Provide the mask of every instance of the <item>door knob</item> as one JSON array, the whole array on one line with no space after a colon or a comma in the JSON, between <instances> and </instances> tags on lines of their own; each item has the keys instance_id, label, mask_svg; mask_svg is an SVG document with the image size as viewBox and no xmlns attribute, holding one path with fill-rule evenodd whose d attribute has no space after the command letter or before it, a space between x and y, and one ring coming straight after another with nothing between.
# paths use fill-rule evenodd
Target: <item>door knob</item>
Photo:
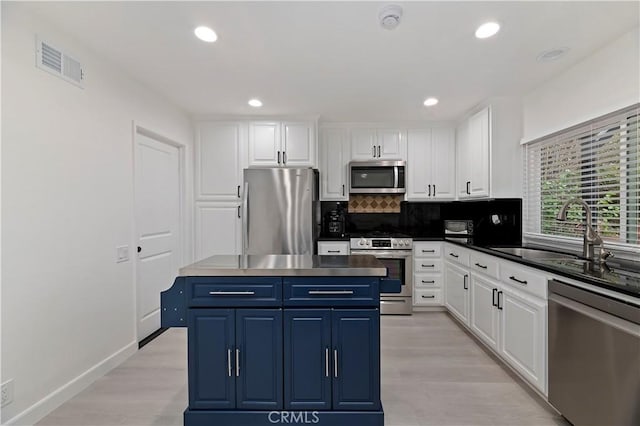
<instances>
[{"instance_id":1,"label":"door knob","mask_svg":"<svg viewBox=\"0 0 640 426\"><path fill-rule=\"evenodd\" d=\"M137 248L137 252L140 253L142 249L139 245Z\"/></svg>"}]
</instances>

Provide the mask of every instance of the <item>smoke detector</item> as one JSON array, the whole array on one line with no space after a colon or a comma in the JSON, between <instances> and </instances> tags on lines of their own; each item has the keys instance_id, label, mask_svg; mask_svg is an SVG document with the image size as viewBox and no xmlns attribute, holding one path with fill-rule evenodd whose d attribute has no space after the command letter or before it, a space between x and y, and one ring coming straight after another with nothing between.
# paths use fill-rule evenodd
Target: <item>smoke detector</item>
<instances>
[{"instance_id":1,"label":"smoke detector","mask_svg":"<svg viewBox=\"0 0 640 426\"><path fill-rule=\"evenodd\" d=\"M379 15L380 25L384 28L388 30L392 30L396 28L399 24L402 16L402 8L398 5L387 5L380 11Z\"/></svg>"}]
</instances>

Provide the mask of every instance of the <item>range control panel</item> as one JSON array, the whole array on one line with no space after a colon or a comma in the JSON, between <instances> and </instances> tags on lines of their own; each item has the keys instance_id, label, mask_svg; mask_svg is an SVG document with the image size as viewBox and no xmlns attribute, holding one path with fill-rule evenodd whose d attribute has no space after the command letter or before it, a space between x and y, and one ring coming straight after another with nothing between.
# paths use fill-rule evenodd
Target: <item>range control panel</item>
<instances>
[{"instance_id":1,"label":"range control panel","mask_svg":"<svg viewBox=\"0 0 640 426\"><path fill-rule=\"evenodd\" d=\"M350 249L355 250L411 250L413 246L412 238L368 238L363 237L359 238L350 238Z\"/></svg>"}]
</instances>

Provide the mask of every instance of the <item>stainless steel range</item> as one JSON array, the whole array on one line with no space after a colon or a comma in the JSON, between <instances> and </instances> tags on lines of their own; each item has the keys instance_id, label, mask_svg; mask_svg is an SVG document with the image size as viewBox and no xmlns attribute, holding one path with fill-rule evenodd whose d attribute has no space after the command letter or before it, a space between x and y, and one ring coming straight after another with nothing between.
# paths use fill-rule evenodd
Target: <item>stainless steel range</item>
<instances>
[{"instance_id":1,"label":"stainless steel range","mask_svg":"<svg viewBox=\"0 0 640 426\"><path fill-rule=\"evenodd\" d=\"M357 255L368 254L373 255L384 264L388 271L388 277L400 280L402 284L402 289L400 293L388 294L382 293L380 298L381 302L380 310L381 314L398 314L411 315L412 311L413 264L412 257L413 242L410 237L399 235L393 236L373 233L350 239L351 255Z\"/></svg>"}]
</instances>

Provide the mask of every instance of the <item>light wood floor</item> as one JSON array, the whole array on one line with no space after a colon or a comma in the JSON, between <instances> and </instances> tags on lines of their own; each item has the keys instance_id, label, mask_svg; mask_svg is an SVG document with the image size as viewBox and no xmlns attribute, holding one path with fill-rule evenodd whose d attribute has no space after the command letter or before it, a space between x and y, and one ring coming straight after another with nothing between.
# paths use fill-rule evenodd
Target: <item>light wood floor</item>
<instances>
[{"instance_id":1,"label":"light wood floor","mask_svg":"<svg viewBox=\"0 0 640 426\"><path fill-rule=\"evenodd\" d=\"M488 354L445 313L420 313L409 317L397 316L382 317L382 398L386 426L457 425L569 425L560 416ZM182 413L187 404L186 329L170 329L140 350L128 360L43 419L38 425L61 426L148 426L155 425L182 426Z\"/></svg>"}]
</instances>

